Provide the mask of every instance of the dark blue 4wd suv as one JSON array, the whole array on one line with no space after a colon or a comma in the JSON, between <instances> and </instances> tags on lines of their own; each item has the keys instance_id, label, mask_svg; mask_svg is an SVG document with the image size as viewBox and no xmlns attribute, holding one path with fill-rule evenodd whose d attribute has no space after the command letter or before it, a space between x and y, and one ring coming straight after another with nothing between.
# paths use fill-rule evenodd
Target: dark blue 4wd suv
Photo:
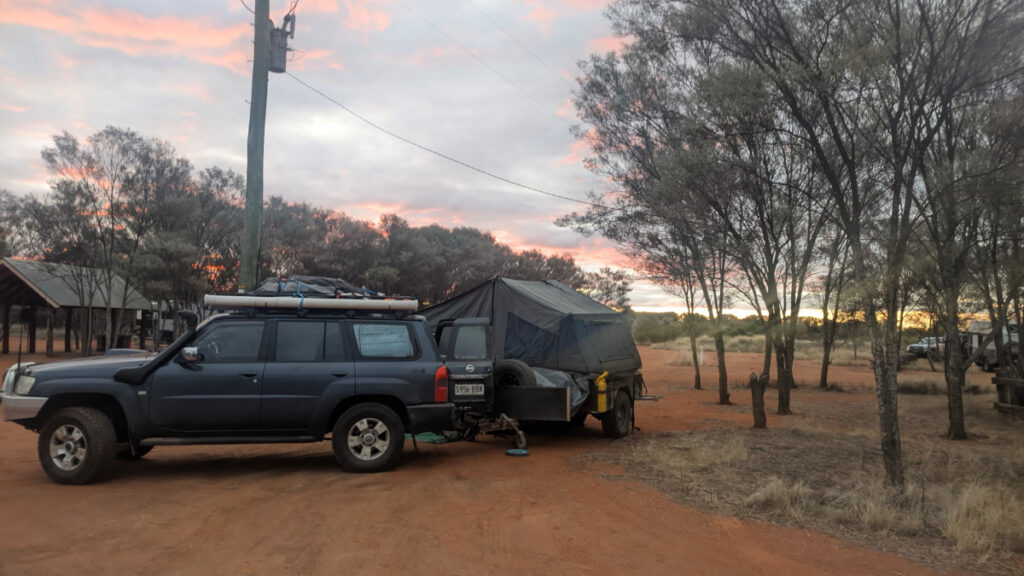
<instances>
[{"instance_id":1,"label":"dark blue 4wd suv","mask_svg":"<svg viewBox=\"0 0 1024 576\"><path fill-rule=\"evenodd\" d=\"M324 310L276 311L257 309L216 316L193 328L159 355L103 358L12 367L4 376L0 397L5 418L39 432L38 453L44 471L57 483L80 484L99 479L110 471L115 459L137 460L158 445L313 442L331 438L335 456L343 469L360 473L387 470L396 465L407 433L438 432L465 428L464 417L490 395L493 382L486 323L462 320L444 340L453 350L446 366L426 322L420 317L391 312ZM457 376L458 390L449 390L449 370Z\"/></svg>"}]
</instances>

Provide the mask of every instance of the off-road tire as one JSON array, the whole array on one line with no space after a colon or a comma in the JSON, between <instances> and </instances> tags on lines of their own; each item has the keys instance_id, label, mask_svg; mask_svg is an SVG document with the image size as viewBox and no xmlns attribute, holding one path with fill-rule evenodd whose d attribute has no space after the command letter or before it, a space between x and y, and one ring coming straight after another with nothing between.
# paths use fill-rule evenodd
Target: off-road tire
<instances>
[{"instance_id":1,"label":"off-road tire","mask_svg":"<svg viewBox=\"0 0 1024 576\"><path fill-rule=\"evenodd\" d=\"M496 385L503 386L522 386L529 387L536 386L536 377L533 371L528 364L520 360L512 359L496 360L494 367L495 381Z\"/></svg>"},{"instance_id":2,"label":"off-road tire","mask_svg":"<svg viewBox=\"0 0 1024 576\"><path fill-rule=\"evenodd\" d=\"M602 415L602 427L604 435L610 438L622 438L629 434L632 422L633 413L632 408L632 401L628 393L625 389L620 389L614 394L612 409Z\"/></svg>"},{"instance_id":3,"label":"off-road tire","mask_svg":"<svg viewBox=\"0 0 1024 576\"><path fill-rule=\"evenodd\" d=\"M116 459L126 461L136 461L141 459L153 449L153 446L136 446L134 450L130 447L121 450L116 453Z\"/></svg>"},{"instance_id":4,"label":"off-road tire","mask_svg":"<svg viewBox=\"0 0 1024 576\"><path fill-rule=\"evenodd\" d=\"M402 421L394 411L386 405L374 402L366 402L349 408L338 419L333 430L332 439L333 452L341 467L348 472L371 473L393 469L398 463L405 439L405 431Z\"/></svg>"},{"instance_id":5,"label":"off-road tire","mask_svg":"<svg viewBox=\"0 0 1024 576\"><path fill-rule=\"evenodd\" d=\"M60 410L49 417L40 431L37 446L38 457L44 471L54 482L62 484L85 484L105 478L112 470L117 449L116 432L110 419L100 410L89 407L68 407Z\"/></svg>"}]
</instances>

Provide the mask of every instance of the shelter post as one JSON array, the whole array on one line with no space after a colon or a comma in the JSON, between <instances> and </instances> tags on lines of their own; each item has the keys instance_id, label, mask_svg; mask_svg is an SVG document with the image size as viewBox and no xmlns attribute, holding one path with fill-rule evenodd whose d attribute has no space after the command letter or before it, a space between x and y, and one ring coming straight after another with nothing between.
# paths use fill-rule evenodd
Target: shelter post
<instances>
[{"instance_id":1,"label":"shelter post","mask_svg":"<svg viewBox=\"0 0 1024 576\"><path fill-rule=\"evenodd\" d=\"M72 313L74 311L70 307L65 309L65 317L64 350L65 353L71 352Z\"/></svg>"},{"instance_id":2,"label":"shelter post","mask_svg":"<svg viewBox=\"0 0 1024 576\"><path fill-rule=\"evenodd\" d=\"M2 306L3 314L2 328L0 326L0 354L9 354L10 317L11 313L11 304L5 304Z\"/></svg>"},{"instance_id":3,"label":"shelter post","mask_svg":"<svg viewBox=\"0 0 1024 576\"><path fill-rule=\"evenodd\" d=\"M36 319L36 307L34 306L27 307L28 313L28 353L32 354L36 353L36 330L37 326Z\"/></svg>"},{"instance_id":4,"label":"shelter post","mask_svg":"<svg viewBox=\"0 0 1024 576\"><path fill-rule=\"evenodd\" d=\"M49 307L46 322L46 357L53 357L54 353L54 341L55 308Z\"/></svg>"}]
</instances>

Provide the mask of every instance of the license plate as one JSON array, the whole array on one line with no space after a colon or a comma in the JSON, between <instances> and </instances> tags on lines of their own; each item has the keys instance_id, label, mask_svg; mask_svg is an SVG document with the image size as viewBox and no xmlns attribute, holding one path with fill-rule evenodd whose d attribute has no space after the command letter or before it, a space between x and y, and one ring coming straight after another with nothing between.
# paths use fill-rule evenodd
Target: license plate
<instances>
[{"instance_id":1,"label":"license plate","mask_svg":"<svg viewBox=\"0 0 1024 576\"><path fill-rule=\"evenodd\" d=\"M454 394L457 396L484 396L484 384L454 384Z\"/></svg>"}]
</instances>

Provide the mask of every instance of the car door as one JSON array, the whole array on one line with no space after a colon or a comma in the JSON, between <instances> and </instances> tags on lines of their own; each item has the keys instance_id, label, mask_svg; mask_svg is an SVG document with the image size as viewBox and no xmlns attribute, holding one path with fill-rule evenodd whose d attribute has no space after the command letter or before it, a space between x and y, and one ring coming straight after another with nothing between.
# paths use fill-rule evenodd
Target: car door
<instances>
[{"instance_id":1,"label":"car door","mask_svg":"<svg viewBox=\"0 0 1024 576\"><path fill-rule=\"evenodd\" d=\"M466 318L441 321L435 333L441 357L447 367L449 382L449 400L458 404L477 404L490 405L493 400L493 364L491 348L491 332L488 318Z\"/></svg>"},{"instance_id":2,"label":"car door","mask_svg":"<svg viewBox=\"0 0 1024 576\"><path fill-rule=\"evenodd\" d=\"M305 430L309 428L319 403L328 387L337 381L354 382L355 374L352 360L348 356L340 319L296 319L276 319L274 343L271 347L263 378L260 411L262 425L269 429L292 430Z\"/></svg>"},{"instance_id":3,"label":"car door","mask_svg":"<svg viewBox=\"0 0 1024 576\"><path fill-rule=\"evenodd\" d=\"M363 319L353 319L347 321L349 335L353 344L352 349L355 356L356 393L360 395L386 395L396 397L407 405L434 402L434 375L440 364L436 359L430 342L420 343L409 322ZM431 346L428 354L423 348L424 344Z\"/></svg>"},{"instance_id":4,"label":"car door","mask_svg":"<svg viewBox=\"0 0 1024 576\"><path fill-rule=\"evenodd\" d=\"M197 360L185 361L182 355L154 371L150 394L150 418L154 425L165 429L190 432L254 430L260 428L260 383L264 369L263 351L266 329L264 319L223 319L207 326L187 345L197 349Z\"/></svg>"}]
</instances>

